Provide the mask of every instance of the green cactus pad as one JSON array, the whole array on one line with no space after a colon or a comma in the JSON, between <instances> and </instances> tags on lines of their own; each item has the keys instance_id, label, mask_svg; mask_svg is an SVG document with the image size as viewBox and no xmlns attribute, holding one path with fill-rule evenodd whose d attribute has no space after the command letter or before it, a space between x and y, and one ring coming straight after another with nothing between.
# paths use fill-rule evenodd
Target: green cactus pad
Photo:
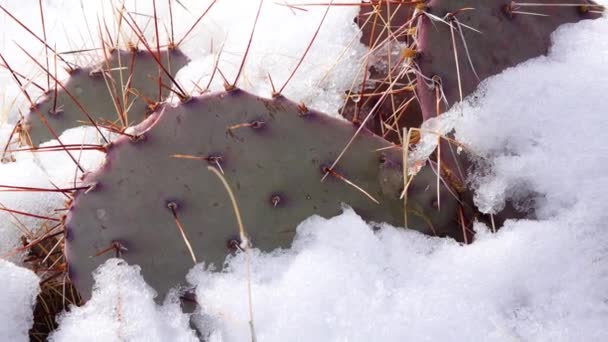
<instances>
[{"instance_id":1,"label":"green cactus pad","mask_svg":"<svg viewBox=\"0 0 608 342\"><path fill-rule=\"evenodd\" d=\"M23 143L36 147L42 143L55 138L52 132L41 119L39 115L43 116L58 136L67 129L85 125L93 125L85 112L98 124L113 124L123 128L139 123L151 112L150 105L162 100L167 96L172 85L171 81L150 53L138 50L129 51L115 50L108 54L107 61L95 67L79 68L71 71L68 81L62 85L57 85L57 90L48 90L43 100L34 106L26 116L24 127L21 131L21 139ZM167 71L174 75L189 61L179 50L161 50L159 58ZM159 77L162 81L166 87L159 87Z\"/></svg>"},{"instance_id":2,"label":"green cactus pad","mask_svg":"<svg viewBox=\"0 0 608 342\"><path fill-rule=\"evenodd\" d=\"M206 168L210 165L221 169L236 196L245 226L253 246L266 251L290 246L298 223L314 214L329 217L339 214L344 203L350 206L367 220L403 226L404 220L403 200L398 199L403 186L401 150L364 129L330 175L322 182L321 178L358 128L352 124L306 109L284 98L262 99L239 90L193 98L175 108L165 104L135 129L142 134L140 139L120 138L108 148L105 166L84 178L84 183L92 185L91 190L77 193L65 221L67 258L72 279L85 298L89 297L92 284L91 272L106 259L115 255L111 245L122 248L121 256L130 263L140 265L146 281L163 295L171 287L183 281L193 262L173 216L174 209L198 260L221 267L238 235L236 220L229 198L219 179ZM461 238L461 229L456 219L459 204L445 187L441 187L441 211L436 208L435 175L431 169L424 168L411 186L408 201L408 226L425 233ZM366 195L339 178L344 177L364 190L380 203L375 203ZM178 159L174 155L192 155L202 159ZM110 253L98 253L110 248Z\"/></svg>"}]
</instances>

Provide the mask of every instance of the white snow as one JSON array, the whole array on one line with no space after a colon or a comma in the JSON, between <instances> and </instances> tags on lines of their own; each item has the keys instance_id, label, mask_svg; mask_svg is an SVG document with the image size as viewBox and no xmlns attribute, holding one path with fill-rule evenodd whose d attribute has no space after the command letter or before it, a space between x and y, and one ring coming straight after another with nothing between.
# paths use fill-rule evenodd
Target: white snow
<instances>
[{"instance_id":1,"label":"white snow","mask_svg":"<svg viewBox=\"0 0 608 342\"><path fill-rule=\"evenodd\" d=\"M0 165L0 185L49 189L62 189L80 186L79 178L82 174L72 159L63 151L32 152L19 152L12 154L17 161ZM67 199L63 194L56 192L22 191L18 192L10 191L0 192L0 207L57 219L64 213L55 210L65 208ZM4 256L9 252L12 260L16 260L21 254L12 252L17 245L21 236L26 236L31 241L38 231L43 227L50 228L58 222L35 218L0 210L0 256ZM64 144L92 144L99 143L95 129L91 127L81 127L68 130L60 137ZM93 150L82 151L75 150L71 153L84 170L93 170L102 164L105 155L101 152ZM58 146L54 140L41 145L41 147L50 146Z\"/></svg>"},{"instance_id":2,"label":"white snow","mask_svg":"<svg viewBox=\"0 0 608 342\"><path fill-rule=\"evenodd\" d=\"M22 191L23 192L0 192L0 207L43 216L53 216L54 209L62 207L65 197L59 193ZM40 219L12 213L0 210L0 256L4 256L17 246L21 236L25 236L31 239L42 225L50 223ZM0 181L5 185L45 188L53 188L52 184L48 182L48 176L40 169L31 156L22 155L23 159L16 163L0 164ZM19 254L15 254L10 256L18 258Z\"/></svg>"},{"instance_id":3,"label":"white snow","mask_svg":"<svg viewBox=\"0 0 608 342\"><path fill-rule=\"evenodd\" d=\"M553 36L554 43L548 56L526 62L485 82L479 92L486 95L477 100L471 100L455 111L461 110L466 114L456 125L457 139L468 145L473 146L476 153L491 161L491 175L479 179L477 201L483 207L500 207L500 200L489 202L491 198L531 191L539 192L542 196L536 203L537 214L543 218L557 216L574 207L581 206L593 213L585 222L591 219L601 221L605 214L600 200L608 198L602 193L608 190L608 135L605 131L608 127L608 99L605 95L608 83L608 40L599 38L608 32L608 19L561 26ZM496 193L492 190L497 183L507 190Z\"/></svg>"},{"instance_id":4,"label":"white snow","mask_svg":"<svg viewBox=\"0 0 608 342\"><path fill-rule=\"evenodd\" d=\"M607 285L605 239L598 241L590 234L575 234L575 227L555 227L552 223L527 221L512 223L495 235L482 231L474 245L463 247L450 240L429 237L399 228L385 227L376 234L352 210L330 220L314 217L304 222L298 229L298 236L292 249L283 253L253 254L253 312L258 341L462 341L466 340L481 341L571 341L580 338L587 341L601 341L608 337L605 324L608 313L605 302ZM211 273L196 269L189 277L198 286L197 295L202 307L200 323L207 333L223 341L246 341L249 335L248 324L245 259L242 255L231 261L231 269L226 273Z\"/></svg>"},{"instance_id":5,"label":"white snow","mask_svg":"<svg viewBox=\"0 0 608 342\"><path fill-rule=\"evenodd\" d=\"M182 313L177 298L170 299L162 306L157 306L154 301L155 291L146 284L140 274L140 266L130 266L120 259L108 259L94 274L95 282L92 299L81 307L72 307L70 312L62 316L59 320L60 328L51 335L50 340L55 342L66 341L102 341L106 342L121 341L138 341L153 342L174 341L179 342L198 341L193 330L189 327L189 316Z\"/></svg>"},{"instance_id":6,"label":"white snow","mask_svg":"<svg viewBox=\"0 0 608 342\"><path fill-rule=\"evenodd\" d=\"M29 341L28 332L33 322L33 313L36 297L39 291L39 278L31 271L17 266L7 261L0 259L0 279L3 283L0 287L0 340L14 342Z\"/></svg>"},{"instance_id":7,"label":"white snow","mask_svg":"<svg viewBox=\"0 0 608 342\"><path fill-rule=\"evenodd\" d=\"M358 27L353 20L359 11L356 6L334 6L330 10L313 44L301 65L282 94L295 101L304 103L309 107L337 116L339 108L343 105L345 91L351 89L362 76L363 57L367 50L359 41L360 35ZM305 11L282 6L280 1L265 1L261 11L243 73L238 83L238 87L269 98L272 91L269 74L277 91L282 87L298 63L319 25L326 10L325 6L302 7ZM190 89L192 82L198 83L204 90L212 75L218 54L220 54L219 69L230 83L234 81L250 36L255 14L259 6L259 1L247 1L229 0L218 1L201 22L201 28L187 40L183 48L187 55L196 56L188 66L178 73L178 80ZM216 72L210 90L223 90L223 78ZM212 1L201 1L193 12L198 15ZM340 0L333 3L353 3L349 0ZM181 25L190 25L189 21L182 21ZM188 28L180 27L184 32Z\"/></svg>"},{"instance_id":8,"label":"white snow","mask_svg":"<svg viewBox=\"0 0 608 342\"><path fill-rule=\"evenodd\" d=\"M37 160L40 166L47 174L48 180L56 184L66 187L73 187L75 180L77 185L80 185L79 180L83 173L78 168L72 158L62 150L50 152L40 152L35 154ZM104 142L95 128L84 126L67 130L60 136L61 141L66 145L77 145L82 144L99 145L103 145ZM81 167L86 171L93 170L101 166L105 159L105 153L95 150L83 150L73 149L71 153ZM107 139L111 140L115 139L117 135L101 128L102 132ZM60 146L55 139L40 145L41 147L50 146Z\"/></svg>"}]
</instances>

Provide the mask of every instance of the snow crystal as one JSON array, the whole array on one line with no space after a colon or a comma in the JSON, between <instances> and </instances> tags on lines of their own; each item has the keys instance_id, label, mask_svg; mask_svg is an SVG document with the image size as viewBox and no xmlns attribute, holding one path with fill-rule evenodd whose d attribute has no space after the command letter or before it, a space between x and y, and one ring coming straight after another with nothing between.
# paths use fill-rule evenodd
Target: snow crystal
<instances>
[{"instance_id":1,"label":"snow crystal","mask_svg":"<svg viewBox=\"0 0 608 342\"><path fill-rule=\"evenodd\" d=\"M33 313L36 297L39 291L39 278L31 271L17 266L7 261L0 259L0 277L2 284L0 294L0 340L5 341L17 342L24 341L29 341L28 332L32 325L33 321Z\"/></svg>"},{"instance_id":2,"label":"snow crystal","mask_svg":"<svg viewBox=\"0 0 608 342\"><path fill-rule=\"evenodd\" d=\"M94 274L95 282L92 298L83 307L72 307L70 311L59 318L59 329L52 334L50 338L51 342L84 341L140 341L153 342L174 341L178 342L197 341L194 331L190 328L188 315L182 313L179 303L175 298L169 300L162 306L157 306L154 301L156 294L144 281L141 275L139 266L130 266L120 259L108 259Z\"/></svg>"}]
</instances>

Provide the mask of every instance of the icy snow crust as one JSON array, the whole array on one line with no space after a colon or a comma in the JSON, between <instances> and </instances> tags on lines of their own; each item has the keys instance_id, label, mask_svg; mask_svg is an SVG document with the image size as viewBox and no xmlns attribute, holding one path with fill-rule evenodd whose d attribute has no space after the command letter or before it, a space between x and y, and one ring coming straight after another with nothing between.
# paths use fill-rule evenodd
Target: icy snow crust
<instances>
[{"instance_id":1,"label":"icy snow crust","mask_svg":"<svg viewBox=\"0 0 608 342\"><path fill-rule=\"evenodd\" d=\"M506 199L532 194L534 199L521 204L536 210L535 220L510 221L495 235L479 224L475 243L468 246L388 226L375 233L350 209L331 219L312 217L301 224L292 249L263 254L253 249L251 261L254 325L258 341L441 341L608 341L608 232L606 228L608 191L608 119L606 115L608 80L608 18L564 26L554 34L555 43L548 57L533 59L486 81L479 91L449 113L437 127L456 130L456 136L484 160L485 167L473 180L479 205L488 212L499 210ZM138 268L112 258L97 270L93 298L84 306L62 316L59 330L51 336L53 341L101 340L106 341L191 341L196 338L185 314L181 314L173 297L166 300L164 305L154 304L154 294L141 277ZM200 306L191 319L209 341L250 341L245 254L228 259L228 270L214 274L198 264L187 278L195 286ZM0 259L0 321L0 340L26 341L38 279L30 272ZM0 179L7 184L46 187L69 185L76 173L68 158L60 153L17 154L17 163L0 165ZM209 39L204 30L234 29L223 42L225 55L243 43L243 32L249 32L251 15L225 26L229 4L214 13L218 27L210 26L194 34L189 49L201 48L189 71L179 75L182 80L197 74L213 54L205 44L195 44L196 39ZM262 46L272 51L273 46L261 38L267 30L277 31L273 9L263 9L269 24L259 23L248 65L256 70L246 70L243 85L260 81L261 71L284 62L264 62ZM0 202L7 207L47 215L62 205L63 197L52 194L0 193ZM314 84L320 79L304 67L290 86L293 99L318 98ZM12 217L0 216L0 256L15 247L22 232L17 231ZM311 20L292 21L306 33L287 55L300 57L303 47L316 28L323 10L313 9ZM66 143L93 142L94 136L88 128L65 133ZM82 155L87 168L95 168L103 158L95 151ZM338 42L318 37L318 53L330 55L323 42L345 46L347 33ZM23 33L9 24L3 36L3 52L13 36ZM351 21L337 15L327 19L327 28L334 29ZM250 13L257 10L255 1L244 1L241 7ZM319 107L336 108L333 100L321 98ZM276 85L287 71L271 72ZM0 138L6 139L11 130L1 125ZM69 6L73 18L78 18L79 6ZM190 19L206 4L193 5ZM16 14L23 16L34 11L18 7ZM66 7L66 1L52 1L49 6ZM235 72L227 58L225 73ZM345 82L334 74L327 82ZM60 27L48 35L56 37L63 32ZM18 90L8 87L6 94L15 95ZM192 22L179 18L179 25ZM9 84L3 70L1 79Z\"/></svg>"}]
</instances>

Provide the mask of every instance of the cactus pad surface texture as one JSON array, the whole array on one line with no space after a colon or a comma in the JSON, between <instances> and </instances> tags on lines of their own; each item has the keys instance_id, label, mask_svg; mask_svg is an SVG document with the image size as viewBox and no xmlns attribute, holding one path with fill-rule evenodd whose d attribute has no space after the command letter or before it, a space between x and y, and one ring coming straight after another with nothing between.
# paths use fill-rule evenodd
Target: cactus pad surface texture
<instances>
[{"instance_id":1,"label":"cactus pad surface texture","mask_svg":"<svg viewBox=\"0 0 608 342\"><path fill-rule=\"evenodd\" d=\"M266 251L290 246L298 223L314 214L328 217L339 214L343 205L348 204L367 220L404 225L403 201L399 197L403 185L401 151L386 141L364 130L323 182L322 177L339 154L344 144L356 131L355 125L304 108L284 98L263 99L238 90L196 97L175 107L165 105L138 126L138 139L123 137L109 146L105 165L83 181L93 186L76 194L65 224L67 239L67 255L71 279L87 298L92 284L91 271L120 249L121 256L130 263L141 265L144 278L161 293L183 280L193 263L185 242L176 225L175 218L179 220L198 260L221 268L224 260L238 241L238 229L229 197L218 178L206 168L210 165L223 172L235 194L252 245ZM445 186L441 187L442 210L436 209L435 173L424 167L410 187L408 203L408 226L428 234L460 238L460 226L455 220L459 204ZM176 158L176 155L194 156L199 159ZM116 250L99 254L114 244ZM348 185L346 179L362 189Z\"/></svg>"}]
</instances>

